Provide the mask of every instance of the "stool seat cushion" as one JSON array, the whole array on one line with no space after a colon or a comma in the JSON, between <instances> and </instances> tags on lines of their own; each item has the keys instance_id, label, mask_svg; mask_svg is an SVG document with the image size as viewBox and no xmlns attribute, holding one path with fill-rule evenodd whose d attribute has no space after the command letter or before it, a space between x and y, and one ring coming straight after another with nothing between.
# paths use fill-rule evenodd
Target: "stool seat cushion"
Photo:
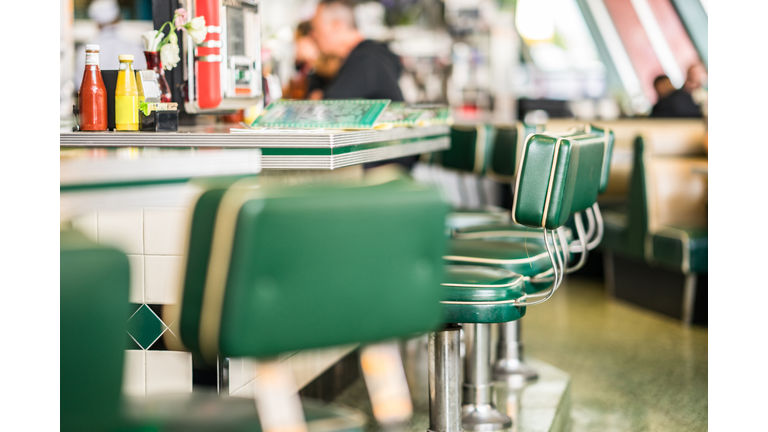
<instances>
[{"instance_id":1,"label":"stool seat cushion","mask_svg":"<svg viewBox=\"0 0 768 432\"><path fill-rule=\"evenodd\" d=\"M449 265L446 270L443 286L444 323L497 323L513 321L521 318L525 313L525 307L515 306L512 302L506 303L489 304L484 302L500 302L516 300L522 297L524 288L523 277L510 271L498 268L477 266Z\"/></svg>"},{"instance_id":2,"label":"stool seat cushion","mask_svg":"<svg viewBox=\"0 0 768 432\"><path fill-rule=\"evenodd\" d=\"M465 265L447 265L443 284L443 299L450 301L496 301L513 300L519 298L523 295L523 276L507 270L492 267Z\"/></svg>"},{"instance_id":3,"label":"stool seat cushion","mask_svg":"<svg viewBox=\"0 0 768 432\"><path fill-rule=\"evenodd\" d=\"M522 241L518 242L502 241L451 239L448 243L448 252L443 258L450 264L473 265L489 266L503 268L525 276L534 276L551 269L551 262L548 254L543 244L528 243Z\"/></svg>"},{"instance_id":4,"label":"stool seat cushion","mask_svg":"<svg viewBox=\"0 0 768 432\"><path fill-rule=\"evenodd\" d=\"M506 223L496 224L485 224L466 227L455 230L452 237L459 239L473 239L494 240L520 242L532 242L543 245L544 240L542 228L530 228L510 221ZM573 242L573 229L563 227L568 242Z\"/></svg>"},{"instance_id":5,"label":"stool seat cushion","mask_svg":"<svg viewBox=\"0 0 768 432\"><path fill-rule=\"evenodd\" d=\"M670 268L679 269L686 273L706 273L708 269L708 243L707 228L664 227L651 235L651 242L652 246L651 257L653 261Z\"/></svg>"}]
</instances>

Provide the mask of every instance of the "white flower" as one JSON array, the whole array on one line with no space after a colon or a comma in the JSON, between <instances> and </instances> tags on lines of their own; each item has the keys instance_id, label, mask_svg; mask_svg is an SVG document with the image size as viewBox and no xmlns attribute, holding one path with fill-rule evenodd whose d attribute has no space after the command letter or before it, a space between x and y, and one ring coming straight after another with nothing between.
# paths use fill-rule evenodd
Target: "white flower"
<instances>
[{"instance_id":1,"label":"white flower","mask_svg":"<svg viewBox=\"0 0 768 432\"><path fill-rule=\"evenodd\" d=\"M179 54L179 45L168 43L163 45L160 51L160 58L163 65L164 69L169 70L173 69L176 66L180 59Z\"/></svg>"},{"instance_id":2,"label":"white flower","mask_svg":"<svg viewBox=\"0 0 768 432\"><path fill-rule=\"evenodd\" d=\"M178 45L178 38L175 31L172 31L169 35L169 43Z\"/></svg>"},{"instance_id":3,"label":"white flower","mask_svg":"<svg viewBox=\"0 0 768 432\"><path fill-rule=\"evenodd\" d=\"M163 38L164 34L156 30L151 30L142 34L142 38L144 43L145 50L151 52L157 50L157 46Z\"/></svg>"},{"instance_id":4,"label":"white flower","mask_svg":"<svg viewBox=\"0 0 768 432\"><path fill-rule=\"evenodd\" d=\"M185 25L185 27L192 38L195 44L199 44L203 42L207 35L207 31L205 21L205 19L202 15L193 19Z\"/></svg>"}]
</instances>

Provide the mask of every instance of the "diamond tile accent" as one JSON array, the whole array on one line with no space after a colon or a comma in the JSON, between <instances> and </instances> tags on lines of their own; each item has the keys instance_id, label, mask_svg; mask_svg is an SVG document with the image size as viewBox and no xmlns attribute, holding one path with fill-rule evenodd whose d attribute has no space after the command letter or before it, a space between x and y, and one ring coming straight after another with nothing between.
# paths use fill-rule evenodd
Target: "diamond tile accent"
<instances>
[{"instance_id":1,"label":"diamond tile accent","mask_svg":"<svg viewBox=\"0 0 768 432\"><path fill-rule=\"evenodd\" d=\"M145 350L149 349L168 328L148 305L142 303L128 320L127 325L127 332L140 347Z\"/></svg>"}]
</instances>

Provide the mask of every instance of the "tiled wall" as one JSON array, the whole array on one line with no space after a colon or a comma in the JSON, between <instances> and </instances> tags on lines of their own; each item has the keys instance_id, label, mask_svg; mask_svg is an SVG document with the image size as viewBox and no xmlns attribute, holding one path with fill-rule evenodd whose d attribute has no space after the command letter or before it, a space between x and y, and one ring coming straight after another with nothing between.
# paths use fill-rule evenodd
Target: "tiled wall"
<instances>
[{"instance_id":1,"label":"tiled wall","mask_svg":"<svg viewBox=\"0 0 768 432\"><path fill-rule=\"evenodd\" d=\"M73 227L98 243L113 246L124 251L129 259L131 278L129 300L132 304L133 313L127 321L126 351L123 386L123 394L135 396L192 391L192 360L191 353L171 350L177 340L174 322L163 322L163 308L171 309L176 302L181 279L183 252L188 223L188 209L183 207L147 208L113 211L98 211L78 217L72 221ZM343 357L353 350L354 345L317 350L307 350L283 355L279 358L291 367L299 387L303 387ZM229 384L230 393L235 396L252 397L253 385L258 385L258 378L254 373L253 360L233 357L230 361Z\"/></svg>"},{"instance_id":2,"label":"tiled wall","mask_svg":"<svg viewBox=\"0 0 768 432\"><path fill-rule=\"evenodd\" d=\"M187 208L139 208L116 211L100 211L81 216L73 221L73 226L98 243L116 247L128 254L131 276L129 300L132 304L133 313L127 321L126 350L123 389L125 394L134 396L192 391L192 358L189 352L167 350L165 340L176 336L169 327L173 324L162 321L162 306L176 303L180 281L182 258L188 215Z\"/></svg>"}]
</instances>

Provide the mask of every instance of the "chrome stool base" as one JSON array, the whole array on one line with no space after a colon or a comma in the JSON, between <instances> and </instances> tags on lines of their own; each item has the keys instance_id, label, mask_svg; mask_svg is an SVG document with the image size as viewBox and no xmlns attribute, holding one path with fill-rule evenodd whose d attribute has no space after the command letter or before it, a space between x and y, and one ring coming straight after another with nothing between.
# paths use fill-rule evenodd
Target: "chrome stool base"
<instances>
[{"instance_id":1,"label":"chrome stool base","mask_svg":"<svg viewBox=\"0 0 768 432\"><path fill-rule=\"evenodd\" d=\"M429 333L428 355L429 359L428 371L429 387L429 432L462 432L461 421L461 408L460 395L461 385L460 333L461 327L454 324L446 324L441 330Z\"/></svg>"},{"instance_id":2,"label":"chrome stool base","mask_svg":"<svg viewBox=\"0 0 768 432\"><path fill-rule=\"evenodd\" d=\"M538 379L538 373L524 362L522 354L523 344L521 340L521 335L520 320L499 324L499 338L497 347L498 353L498 358L493 367L493 376L495 380L502 381L532 381Z\"/></svg>"},{"instance_id":3,"label":"chrome stool base","mask_svg":"<svg viewBox=\"0 0 768 432\"><path fill-rule=\"evenodd\" d=\"M495 431L510 428L512 424L511 418L497 410L492 401L493 385L491 381L490 360L490 323L477 323L475 324L463 324L465 331L465 345L466 349L465 368L464 401L462 408L462 427L468 431Z\"/></svg>"}]
</instances>

